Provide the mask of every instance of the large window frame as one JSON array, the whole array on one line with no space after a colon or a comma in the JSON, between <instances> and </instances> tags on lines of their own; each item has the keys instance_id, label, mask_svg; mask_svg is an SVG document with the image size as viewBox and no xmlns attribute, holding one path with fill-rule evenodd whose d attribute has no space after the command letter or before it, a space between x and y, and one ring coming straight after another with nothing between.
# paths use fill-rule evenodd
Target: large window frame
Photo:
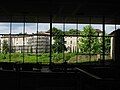
<instances>
[{"instance_id":1,"label":"large window frame","mask_svg":"<svg viewBox=\"0 0 120 90\"><path fill-rule=\"evenodd\" d=\"M19 35L20 34L12 34L12 23L13 23L15 22L12 22L12 18L11 21L9 24L9 33L7 34L0 34L1 35L8 35L10 40L9 49L9 60L6 62L12 62L12 51L11 53L12 45L12 40L11 42L12 37L16 35L21 36L22 36L23 43L22 52L23 52L22 59L22 63L26 63L25 58L25 48L26 50L25 43L25 37L30 36L36 36L36 41L37 39L36 44L37 42L36 47L35 57L36 55L35 59L34 57L35 61L34 63L40 63L38 62L42 63L39 60L38 55L39 57L38 51L39 43L38 45L39 41L39 36L49 37L49 57L48 55L49 61L47 62L45 62L45 64L50 64L55 62L51 59L53 58L52 53L53 55L52 48L52 39L53 41L52 37L53 37L52 33L53 23L54 25L53 19L54 18L50 17L49 27L50 33L49 35L39 35L39 27L38 23L39 25L39 21L38 19L36 23L35 21L36 25L36 34L27 34L27 36L25 32L26 28L26 24L27 22L25 16L23 19L23 28L22 26L23 30L22 31L24 32ZM89 38L94 37L98 37L102 38L103 43L102 46L103 44L102 49L103 51L101 60L106 60L105 55L105 38L110 37L115 37L113 36L106 36L105 33L105 18L104 16L102 20L103 20L102 26L103 30L103 35L101 36L97 35L99 36L89 36L79 35L79 34L78 30L75 35L71 35L73 34L69 35L65 34L65 31L66 27L64 27L68 24L72 24L68 22L70 21L65 21L68 19L64 18L61 19L63 19L62 22L63 20L62 24L64 25L62 27L63 31L62 29L63 33L62 35L63 39L63 43L66 36L67 37L76 37L76 43L78 43L79 36L80 37L87 37ZM80 63L78 59L79 59L78 55L79 55L78 45L76 46L77 50L76 52L75 50L76 54L76 61L73 63L71 64ZM77 30L79 29L79 24L83 24L79 22L80 19L79 18L75 18L76 22L77 23L74 23ZM67 62L65 58L66 56L66 54L63 49L62 55L63 53L62 58L63 56L62 61L62 63ZM89 25L91 26L93 24L91 20L92 18L91 16L89 19ZM91 62L91 53L88 54L89 58L88 62ZM91 43L89 42L90 50L91 48ZM115 25L115 31L116 29L116 23ZM44 62L42 62L43 63L44 65ZM95 61L97 61L96 59ZM28 61L27 63L29 63Z\"/></svg>"}]
</instances>

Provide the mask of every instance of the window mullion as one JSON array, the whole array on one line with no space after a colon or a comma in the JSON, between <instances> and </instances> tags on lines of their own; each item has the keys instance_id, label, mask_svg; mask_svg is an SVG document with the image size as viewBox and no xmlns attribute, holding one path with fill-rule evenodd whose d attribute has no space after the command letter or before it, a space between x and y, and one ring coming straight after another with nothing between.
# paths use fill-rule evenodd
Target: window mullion
<instances>
[{"instance_id":1,"label":"window mullion","mask_svg":"<svg viewBox=\"0 0 120 90\"><path fill-rule=\"evenodd\" d=\"M12 29L12 16L9 18L11 18L10 25L10 30L9 39L10 37L9 46L9 63L11 60L11 48L12 50L11 46L12 48L11 42L12 44L12 39L11 35Z\"/></svg>"},{"instance_id":2,"label":"window mullion","mask_svg":"<svg viewBox=\"0 0 120 90\"><path fill-rule=\"evenodd\" d=\"M25 56L25 17L24 15L24 19L23 28L23 53L22 51L23 55L23 62L24 64Z\"/></svg>"},{"instance_id":3,"label":"window mullion","mask_svg":"<svg viewBox=\"0 0 120 90\"><path fill-rule=\"evenodd\" d=\"M50 15L50 66L52 62L52 15Z\"/></svg>"},{"instance_id":4,"label":"window mullion","mask_svg":"<svg viewBox=\"0 0 120 90\"><path fill-rule=\"evenodd\" d=\"M38 64L38 17L37 19L37 42L36 53L36 61Z\"/></svg>"},{"instance_id":5,"label":"window mullion","mask_svg":"<svg viewBox=\"0 0 120 90\"><path fill-rule=\"evenodd\" d=\"M103 60L105 60L105 17L103 15Z\"/></svg>"}]
</instances>

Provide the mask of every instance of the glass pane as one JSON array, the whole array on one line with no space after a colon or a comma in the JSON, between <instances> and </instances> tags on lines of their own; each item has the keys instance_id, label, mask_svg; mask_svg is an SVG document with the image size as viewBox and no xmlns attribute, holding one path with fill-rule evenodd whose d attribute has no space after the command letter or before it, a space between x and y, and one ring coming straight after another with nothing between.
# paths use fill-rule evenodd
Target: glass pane
<instances>
[{"instance_id":1,"label":"glass pane","mask_svg":"<svg viewBox=\"0 0 120 90\"><path fill-rule=\"evenodd\" d=\"M64 33L63 28L63 24L55 23L53 23L52 32L52 62L57 63L63 63L64 59L64 52L66 48L64 44L65 42L65 40L63 34Z\"/></svg>"},{"instance_id":2,"label":"glass pane","mask_svg":"<svg viewBox=\"0 0 120 90\"><path fill-rule=\"evenodd\" d=\"M1 21L0 26L0 35L1 33L0 38L0 45L1 49L0 53L1 51L0 56L0 61L3 62L8 62L10 61L9 57L10 59L9 50L10 45L9 47L10 43L10 36L9 35L5 35L5 34L9 34L10 32L10 23L2 23Z\"/></svg>"},{"instance_id":3,"label":"glass pane","mask_svg":"<svg viewBox=\"0 0 120 90\"><path fill-rule=\"evenodd\" d=\"M79 33L80 35L80 30L79 32L77 24L70 24L66 23L65 26L65 35L68 35L66 36L65 37L65 41L66 41L65 45L67 49L67 52L66 50L64 57L65 55L65 60L69 63L76 63L77 61L76 55L77 53L77 40Z\"/></svg>"},{"instance_id":4,"label":"glass pane","mask_svg":"<svg viewBox=\"0 0 120 90\"><path fill-rule=\"evenodd\" d=\"M91 46L90 51L90 61L94 62L92 61L97 61L102 58L100 57L102 52L100 51L103 49L102 46L103 45L102 41L102 37L96 37L98 36L94 37L91 37L90 40L90 48Z\"/></svg>"},{"instance_id":5,"label":"glass pane","mask_svg":"<svg viewBox=\"0 0 120 90\"><path fill-rule=\"evenodd\" d=\"M111 56L112 53L112 49L111 51L112 47L112 42L111 44L112 40L113 37L105 37L105 59L107 60L112 59L112 54Z\"/></svg>"},{"instance_id":6,"label":"glass pane","mask_svg":"<svg viewBox=\"0 0 120 90\"><path fill-rule=\"evenodd\" d=\"M105 24L105 36L112 35L110 36L114 36L112 34L113 31L115 31L115 25L109 25L111 24L107 25L109 24Z\"/></svg>"},{"instance_id":7,"label":"glass pane","mask_svg":"<svg viewBox=\"0 0 120 90\"><path fill-rule=\"evenodd\" d=\"M28 34L33 34L37 32L37 23L26 23L25 26L25 33Z\"/></svg>"},{"instance_id":8,"label":"glass pane","mask_svg":"<svg viewBox=\"0 0 120 90\"><path fill-rule=\"evenodd\" d=\"M23 23L12 23L11 27L12 25L11 32L11 51L10 49L11 57L11 62L22 62L23 58L22 50L23 44L23 34L22 36L23 32Z\"/></svg>"},{"instance_id":9,"label":"glass pane","mask_svg":"<svg viewBox=\"0 0 120 90\"><path fill-rule=\"evenodd\" d=\"M0 34L9 34L10 32L10 23L2 23L1 21L0 26Z\"/></svg>"},{"instance_id":10,"label":"glass pane","mask_svg":"<svg viewBox=\"0 0 120 90\"><path fill-rule=\"evenodd\" d=\"M38 62L42 62L44 64L49 64L50 58L49 59L50 53L50 36L38 36L38 51L37 49L38 55Z\"/></svg>"},{"instance_id":11,"label":"glass pane","mask_svg":"<svg viewBox=\"0 0 120 90\"><path fill-rule=\"evenodd\" d=\"M23 23L12 23L12 27L11 34L23 34Z\"/></svg>"},{"instance_id":12,"label":"glass pane","mask_svg":"<svg viewBox=\"0 0 120 90\"><path fill-rule=\"evenodd\" d=\"M76 55L77 53L77 36L65 36L65 41L66 41L65 45L67 49L67 51L65 53L65 60L69 63L76 63L77 61Z\"/></svg>"},{"instance_id":13,"label":"glass pane","mask_svg":"<svg viewBox=\"0 0 120 90\"><path fill-rule=\"evenodd\" d=\"M49 34L50 28L50 24L48 23L39 23L38 26L38 31L41 32L47 32L47 30Z\"/></svg>"},{"instance_id":14,"label":"glass pane","mask_svg":"<svg viewBox=\"0 0 120 90\"><path fill-rule=\"evenodd\" d=\"M76 25L77 24L65 24L65 35L76 35L77 34Z\"/></svg>"},{"instance_id":15,"label":"glass pane","mask_svg":"<svg viewBox=\"0 0 120 90\"><path fill-rule=\"evenodd\" d=\"M79 57L82 57L78 59L80 60L78 61L82 62L86 62L90 60L90 37L88 37L84 36L86 37L79 37L78 39L78 43L79 53Z\"/></svg>"},{"instance_id":16,"label":"glass pane","mask_svg":"<svg viewBox=\"0 0 120 90\"><path fill-rule=\"evenodd\" d=\"M78 29L81 31L83 31L85 26L88 26L90 24L78 24Z\"/></svg>"},{"instance_id":17,"label":"glass pane","mask_svg":"<svg viewBox=\"0 0 120 90\"><path fill-rule=\"evenodd\" d=\"M120 27L116 25L116 28L115 25L109 25L111 24L107 25L109 24L105 25L105 30L106 34L105 32L106 37L104 38L105 42L105 60L111 60L113 55L113 49L112 46L113 48L113 43L114 33L115 29L118 29Z\"/></svg>"},{"instance_id":18,"label":"glass pane","mask_svg":"<svg viewBox=\"0 0 120 90\"><path fill-rule=\"evenodd\" d=\"M37 42L35 46L36 46L38 55L37 54L38 58L38 62L41 62L43 64L49 64L50 60L50 24L48 23L39 23L38 26L38 36L35 38L38 39L33 41L36 42Z\"/></svg>"},{"instance_id":19,"label":"glass pane","mask_svg":"<svg viewBox=\"0 0 120 90\"><path fill-rule=\"evenodd\" d=\"M37 36L34 34L37 34L37 23L25 23L25 34L26 34L28 35L24 35L24 62L35 63L36 61L36 45L37 41L36 43L37 39Z\"/></svg>"},{"instance_id":20,"label":"glass pane","mask_svg":"<svg viewBox=\"0 0 120 90\"><path fill-rule=\"evenodd\" d=\"M116 25L116 29L120 29L120 25Z\"/></svg>"},{"instance_id":21,"label":"glass pane","mask_svg":"<svg viewBox=\"0 0 120 90\"><path fill-rule=\"evenodd\" d=\"M9 49L10 42L8 41L10 40L8 34L7 36L3 35L1 38L1 48L0 61L3 62L9 62L10 58Z\"/></svg>"},{"instance_id":22,"label":"glass pane","mask_svg":"<svg viewBox=\"0 0 120 90\"><path fill-rule=\"evenodd\" d=\"M11 36L11 42L12 40L11 47L11 61L14 62L23 62L23 35L16 35L18 36L15 35L13 36Z\"/></svg>"},{"instance_id":23,"label":"glass pane","mask_svg":"<svg viewBox=\"0 0 120 90\"><path fill-rule=\"evenodd\" d=\"M91 25L95 32L96 33L92 35L94 36L102 36L103 34L103 29L102 24L91 24Z\"/></svg>"}]
</instances>

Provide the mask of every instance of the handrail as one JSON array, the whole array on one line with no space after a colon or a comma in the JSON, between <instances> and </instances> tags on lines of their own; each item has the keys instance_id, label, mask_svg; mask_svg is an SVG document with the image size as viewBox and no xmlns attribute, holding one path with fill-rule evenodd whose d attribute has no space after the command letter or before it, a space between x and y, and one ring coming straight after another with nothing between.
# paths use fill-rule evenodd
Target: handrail
<instances>
[{"instance_id":1,"label":"handrail","mask_svg":"<svg viewBox=\"0 0 120 90\"><path fill-rule=\"evenodd\" d=\"M81 69L76 67L76 69L85 74L96 79L103 79L97 76L87 72Z\"/></svg>"}]
</instances>

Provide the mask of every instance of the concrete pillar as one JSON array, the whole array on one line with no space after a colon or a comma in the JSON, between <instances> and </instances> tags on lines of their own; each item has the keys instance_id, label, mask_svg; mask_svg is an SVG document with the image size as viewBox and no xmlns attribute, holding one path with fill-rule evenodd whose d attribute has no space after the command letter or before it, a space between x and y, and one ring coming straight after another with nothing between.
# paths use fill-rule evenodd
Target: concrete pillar
<instances>
[{"instance_id":1,"label":"concrete pillar","mask_svg":"<svg viewBox=\"0 0 120 90\"><path fill-rule=\"evenodd\" d=\"M113 49L112 56L115 61L115 62L120 63L120 29L116 30L114 33L113 43L112 46L113 44L112 48L113 47L112 51Z\"/></svg>"}]
</instances>

